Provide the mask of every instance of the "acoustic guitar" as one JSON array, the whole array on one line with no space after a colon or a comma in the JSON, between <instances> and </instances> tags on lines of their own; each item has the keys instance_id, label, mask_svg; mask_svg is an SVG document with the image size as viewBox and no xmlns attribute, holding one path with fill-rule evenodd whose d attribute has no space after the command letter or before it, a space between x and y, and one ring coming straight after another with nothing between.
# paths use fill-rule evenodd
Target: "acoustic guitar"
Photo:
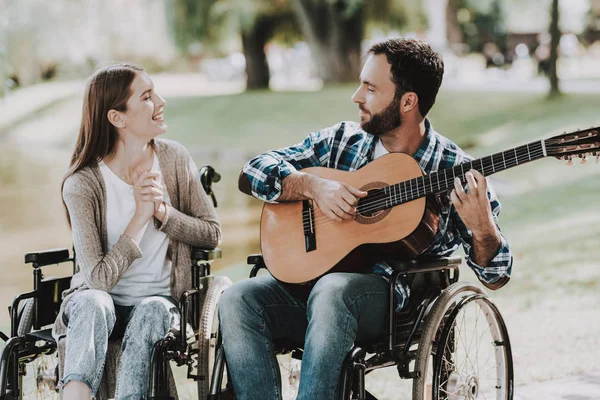
<instances>
[{"instance_id":1,"label":"acoustic guitar","mask_svg":"<svg viewBox=\"0 0 600 400\"><path fill-rule=\"evenodd\" d=\"M303 169L304 172L345 183L368 193L366 197L358 201L356 218L337 222L331 220L311 201L306 200L264 205L261 217L260 234L261 249L266 267L275 278L284 284L304 285L304 289L295 286L296 293L307 293L318 278L329 272L361 272L379 260L403 260L415 258L429 247L437 230L440 196L446 196L454 187L454 180L457 176L465 184L465 173L473 168L487 176L520 165L551 156L571 162L574 157L580 157L584 162L588 154L600 158L600 127L564 134L519 146L508 150L425 175L416 160L409 155L401 153L391 153L378 158L357 171L351 172L321 167Z\"/></svg>"}]
</instances>

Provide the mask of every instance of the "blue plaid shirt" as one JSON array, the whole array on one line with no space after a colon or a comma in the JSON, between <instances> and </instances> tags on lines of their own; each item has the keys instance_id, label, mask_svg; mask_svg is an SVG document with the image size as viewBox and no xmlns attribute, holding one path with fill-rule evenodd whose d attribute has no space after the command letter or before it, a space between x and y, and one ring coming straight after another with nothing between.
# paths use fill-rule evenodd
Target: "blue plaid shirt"
<instances>
[{"instance_id":1,"label":"blue plaid shirt","mask_svg":"<svg viewBox=\"0 0 600 400\"><path fill-rule=\"evenodd\" d=\"M242 168L250 183L252 195L266 202L275 203L282 192L282 180L294 171L310 167L326 167L349 171L355 171L372 161L376 142L375 136L364 132L356 122L343 122L311 134L302 142L293 146L264 153L251 160ZM508 243L501 233L501 246L497 254L487 266L483 267L472 261L472 233L464 224L453 205L449 204L441 208L438 230L432 244L424 254L450 256L462 243L466 256L466 262L482 282L492 283L511 276L512 258ZM473 159L450 140L440 135L432 129L430 122L426 119L426 137L414 157L424 172L428 174L436 170L450 168ZM396 292L399 310L406 306L409 293L409 283L400 277L396 286ZM501 206L491 185L488 180L488 196L496 225ZM393 270L389 263L380 261L372 267L372 272L387 279L391 277Z\"/></svg>"}]
</instances>

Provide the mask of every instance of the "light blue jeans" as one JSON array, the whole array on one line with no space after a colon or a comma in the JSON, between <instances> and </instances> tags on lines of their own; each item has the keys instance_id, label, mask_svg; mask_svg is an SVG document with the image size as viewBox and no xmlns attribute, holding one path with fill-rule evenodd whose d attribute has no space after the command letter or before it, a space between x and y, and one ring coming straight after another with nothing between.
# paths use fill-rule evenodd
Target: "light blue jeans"
<instances>
[{"instance_id":1,"label":"light blue jeans","mask_svg":"<svg viewBox=\"0 0 600 400\"><path fill-rule=\"evenodd\" d=\"M307 301L296 299L270 275L253 278L237 283L225 291L219 303L219 316L227 364L238 400L273 400L282 398L279 367L274 353L273 340L284 340L305 343L300 378L298 400L325 400L337 398L340 387L339 383L343 361L356 340L373 340L384 336L387 317L389 285L382 277L368 274L333 273L321 278L314 287Z\"/></svg>"},{"instance_id":2,"label":"light blue jeans","mask_svg":"<svg viewBox=\"0 0 600 400\"><path fill-rule=\"evenodd\" d=\"M92 396L95 396L101 382L108 346L108 341L113 329L124 332L121 349L122 350L116 388L115 400L133 399L137 400L147 398L151 352L155 343L164 338L172 325L179 319L177 307L170 298L155 296L146 298L135 306L129 307L115 305L110 295L103 291L89 289L74 294L65 308L65 321L68 327L64 368L63 386L72 380L80 381L89 386Z\"/></svg>"}]
</instances>

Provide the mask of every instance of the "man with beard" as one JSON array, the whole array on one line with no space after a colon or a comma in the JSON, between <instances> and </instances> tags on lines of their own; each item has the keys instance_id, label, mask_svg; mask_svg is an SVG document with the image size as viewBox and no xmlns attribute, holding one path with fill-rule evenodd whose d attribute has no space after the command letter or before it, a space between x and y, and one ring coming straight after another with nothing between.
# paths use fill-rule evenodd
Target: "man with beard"
<instances>
[{"instance_id":1,"label":"man with beard","mask_svg":"<svg viewBox=\"0 0 600 400\"><path fill-rule=\"evenodd\" d=\"M441 83L444 69L442 59L425 42L409 39L391 39L371 46L360 77L360 86L351 98L359 107L360 123L344 122L309 135L301 144L258 155L244 166L239 181L240 190L267 202L277 202L310 199L333 221L355 218L358 199L367 196L365 192L346 184L302 172L304 168L320 166L352 171L389 152L402 152L412 155L426 173L460 164L472 159L448 139L435 132L426 116L433 105ZM227 362L237 399L280 399L282 393L278 366L273 349L273 340L283 339L304 344L298 400L333 399L339 389L339 378L343 360L355 341L377 339L385 333L388 298L388 280L393 270L387 262L378 262L366 273L332 273L319 278L307 300L295 297L268 275L247 280L236 284L225 292L219 304L219 314ZM450 197L451 203L441 209L439 229L427 253L448 256L462 243L468 264L485 286L496 289L504 285L510 277L512 260L508 244L496 224L500 206L490 185L479 172L472 170L466 174L468 191L457 181ZM399 310L408 302L408 282L400 281L395 289Z\"/></svg>"}]
</instances>

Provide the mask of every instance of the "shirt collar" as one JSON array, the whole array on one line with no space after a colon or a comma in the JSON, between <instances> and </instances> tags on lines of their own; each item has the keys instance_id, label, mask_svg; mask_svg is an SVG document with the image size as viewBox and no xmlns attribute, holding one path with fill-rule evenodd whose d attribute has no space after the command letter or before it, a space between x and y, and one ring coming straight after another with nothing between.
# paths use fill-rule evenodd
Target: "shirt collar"
<instances>
[{"instance_id":1,"label":"shirt collar","mask_svg":"<svg viewBox=\"0 0 600 400\"><path fill-rule=\"evenodd\" d=\"M436 132L432 129L430 121L425 117L425 137L422 143L419 148L416 152L413 157L420 165L422 169L426 169L427 165L429 164L430 160L434 153L434 150L438 141Z\"/></svg>"}]
</instances>

